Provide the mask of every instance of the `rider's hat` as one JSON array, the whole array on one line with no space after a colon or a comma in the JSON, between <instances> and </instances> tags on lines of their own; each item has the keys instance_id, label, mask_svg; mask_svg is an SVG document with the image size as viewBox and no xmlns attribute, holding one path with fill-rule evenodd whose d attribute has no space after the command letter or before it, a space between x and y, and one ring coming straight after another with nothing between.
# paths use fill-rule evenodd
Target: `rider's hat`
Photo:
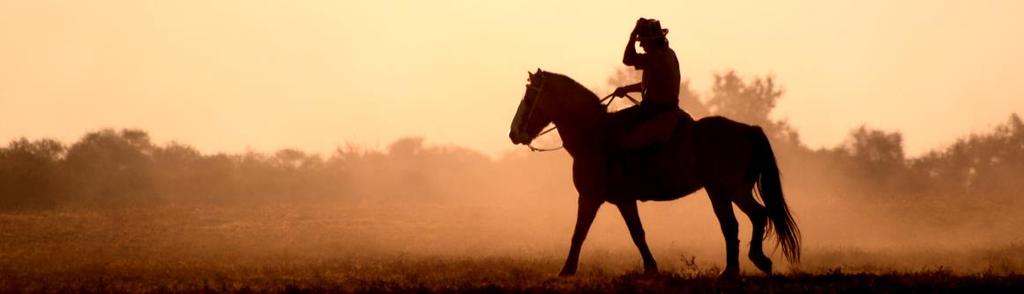
<instances>
[{"instance_id":1,"label":"rider's hat","mask_svg":"<svg viewBox=\"0 0 1024 294\"><path fill-rule=\"evenodd\" d=\"M661 26L659 21L655 19L646 19L638 24L638 34L639 38L643 39L647 39L664 38L668 33L668 29L663 29Z\"/></svg>"}]
</instances>

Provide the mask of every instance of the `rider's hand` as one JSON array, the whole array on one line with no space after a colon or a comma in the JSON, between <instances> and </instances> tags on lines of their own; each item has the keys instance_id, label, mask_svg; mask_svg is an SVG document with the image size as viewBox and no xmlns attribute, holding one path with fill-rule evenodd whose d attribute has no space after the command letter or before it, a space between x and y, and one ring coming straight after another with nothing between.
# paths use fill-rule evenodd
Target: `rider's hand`
<instances>
[{"instance_id":1,"label":"rider's hand","mask_svg":"<svg viewBox=\"0 0 1024 294\"><path fill-rule=\"evenodd\" d=\"M638 34L641 27L645 25L645 24L648 20L644 18L638 18L632 32L632 35L636 35Z\"/></svg>"},{"instance_id":2,"label":"rider's hand","mask_svg":"<svg viewBox=\"0 0 1024 294\"><path fill-rule=\"evenodd\" d=\"M612 94L612 96L617 97L624 97L626 96L628 92L626 88L627 87L618 87Z\"/></svg>"}]
</instances>

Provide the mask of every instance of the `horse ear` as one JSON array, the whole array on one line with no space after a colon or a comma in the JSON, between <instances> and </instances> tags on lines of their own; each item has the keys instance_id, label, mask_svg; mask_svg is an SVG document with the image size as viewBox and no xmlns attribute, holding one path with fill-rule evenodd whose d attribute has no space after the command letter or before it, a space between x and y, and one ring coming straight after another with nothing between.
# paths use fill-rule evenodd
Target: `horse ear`
<instances>
[{"instance_id":1,"label":"horse ear","mask_svg":"<svg viewBox=\"0 0 1024 294\"><path fill-rule=\"evenodd\" d=\"M532 81L534 77L534 73L532 73L528 71L528 81Z\"/></svg>"},{"instance_id":2,"label":"horse ear","mask_svg":"<svg viewBox=\"0 0 1024 294\"><path fill-rule=\"evenodd\" d=\"M543 71L539 68L537 68L537 72L535 73L539 74Z\"/></svg>"}]
</instances>

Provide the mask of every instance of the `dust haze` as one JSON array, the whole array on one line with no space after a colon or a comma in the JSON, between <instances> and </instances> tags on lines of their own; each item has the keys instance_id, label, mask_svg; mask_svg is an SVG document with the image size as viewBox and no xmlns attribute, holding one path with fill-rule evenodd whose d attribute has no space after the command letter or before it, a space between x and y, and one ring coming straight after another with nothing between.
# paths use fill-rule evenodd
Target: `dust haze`
<instances>
[{"instance_id":1,"label":"dust haze","mask_svg":"<svg viewBox=\"0 0 1024 294\"><path fill-rule=\"evenodd\" d=\"M431 144L429 138L403 138L378 149L355 145L340 146L331 154L315 154L289 148L271 153L205 154L183 142L155 143L144 130L106 129L87 133L74 143L34 137L12 141L0 150L0 271L14 275L61 273L83 268L157 270L169 264L192 269L196 275L222 268L274 261L288 265L345 261L353 266L385 258L457 260L477 259L526 260L553 274L567 249L575 218L577 197L571 181L570 158L563 152L534 153L513 149L497 157L457 146ZM862 127L851 130L845 144L812 150L801 142L798 130L768 115L785 93L771 76L745 76L728 71L715 75L712 89L692 89L684 82L681 103L693 116L722 115L766 128L780 163L786 197L803 232L806 256L801 264L778 267L784 271L817 272L835 270L874 272L944 268L963 273L1017 273L1024 269L1024 245L1020 235L1024 168L1024 125L1018 115L1008 113L1005 123L911 158L904 154L900 131ZM682 272L718 268L724 254L721 234L706 195L702 191L676 201L641 203L640 210L651 248L664 270ZM606 204L600 212L584 247L581 271L625 272L639 269L640 259L618 212ZM611 86L637 78L636 73L621 68L608 80ZM739 213L743 246L750 240L750 221ZM767 252L779 263L783 260L768 241ZM557 138L543 137L538 144L558 144ZM754 269L744 258L744 272Z\"/></svg>"}]
</instances>

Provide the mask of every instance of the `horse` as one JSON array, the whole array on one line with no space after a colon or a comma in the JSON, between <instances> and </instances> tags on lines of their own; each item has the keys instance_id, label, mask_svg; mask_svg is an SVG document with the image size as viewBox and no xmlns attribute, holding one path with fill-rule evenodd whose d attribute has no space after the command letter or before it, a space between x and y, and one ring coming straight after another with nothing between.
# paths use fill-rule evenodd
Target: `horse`
<instances>
[{"instance_id":1,"label":"horse","mask_svg":"<svg viewBox=\"0 0 1024 294\"><path fill-rule=\"evenodd\" d=\"M567 258L559 276L569 276L576 273L582 245L599 208L605 201L615 205L626 223L630 235L642 258L645 273L658 273L657 264L647 244L636 201L665 201L678 199L704 188L708 194L725 240L726 262L720 278L734 278L740 275L738 227L732 204L736 204L749 218L753 226L748 257L757 268L770 276L772 272L772 260L763 254L762 241L774 231L776 240L786 258L792 263L800 262L800 232L784 199L778 167L769 140L761 128L717 116L680 122L668 141L643 150L623 150L614 139L615 113L609 113L597 95L567 76L538 69L536 73L529 73L527 88L511 124L509 136L513 144L529 145L548 124L554 124L566 150L572 158L573 183L579 195L577 217ZM640 179L622 180L632 173L649 177ZM764 204L759 203L754 194L755 188Z\"/></svg>"}]
</instances>

